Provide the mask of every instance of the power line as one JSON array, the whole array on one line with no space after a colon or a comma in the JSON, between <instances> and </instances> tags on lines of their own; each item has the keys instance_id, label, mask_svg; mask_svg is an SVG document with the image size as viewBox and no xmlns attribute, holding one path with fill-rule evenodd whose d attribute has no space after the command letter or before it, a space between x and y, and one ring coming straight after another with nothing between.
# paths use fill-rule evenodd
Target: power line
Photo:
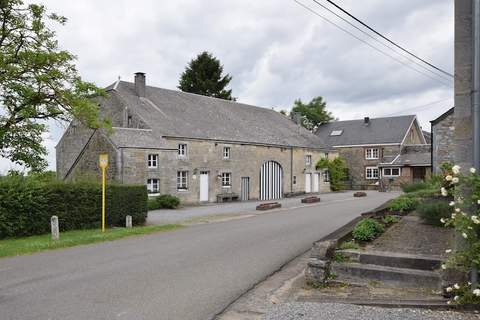
<instances>
[{"instance_id":1,"label":"power line","mask_svg":"<svg viewBox=\"0 0 480 320\"><path fill-rule=\"evenodd\" d=\"M401 110L401 111L385 115L382 116L390 116L399 114L414 110L422 109L426 107L429 107L444 101L452 100L454 98L448 98L437 101L436 101L426 104L414 107Z\"/></svg>"},{"instance_id":2,"label":"power line","mask_svg":"<svg viewBox=\"0 0 480 320\"><path fill-rule=\"evenodd\" d=\"M435 69L453 78L454 78L454 75L432 64L406 49L388 38L365 23L356 17L354 16L349 12L330 0L326 0L326 1L334 6L362 25L382 38L395 46L405 52L426 64Z\"/></svg>"},{"instance_id":3,"label":"power line","mask_svg":"<svg viewBox=\"0 0 480 320\"><path fill-rule=\"evenodd\" d=\"M405 56L390 46L381 41L369 33L363 30L348 20L344 18L332 10L316 0L311 0L314 2L337 17L350 25L367 36L383 46L391 50L409 61L415 64L421 68L445 80L449 81L452 79L448 78L447 78L443 75L436 72L430 69L419 63L413 59Z\"/></svg>"},{"instance_id":4,"label":"power line","mask_svg":"<svg viewBox=\"0 0 480 320\"><path fill-rule=\"evenodd\" d=\"M351 36L367 45L377 51L403 65L425 76L446 86L452 89L452 85L444 82L437 78L435 78L417 69L410 65L409 65L395 57L376 47L347 30L328 19L309 7L305 5L297 0L294 0L294 2L321 18L327 22L333 25Z\"/></svg>"}]
</instances>

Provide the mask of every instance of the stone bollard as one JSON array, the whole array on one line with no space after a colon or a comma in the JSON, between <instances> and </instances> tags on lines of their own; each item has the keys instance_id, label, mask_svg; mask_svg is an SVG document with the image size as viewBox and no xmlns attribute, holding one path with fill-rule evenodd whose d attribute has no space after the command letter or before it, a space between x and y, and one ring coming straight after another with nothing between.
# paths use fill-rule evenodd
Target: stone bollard
<instances>
[{"instance_id":1,"label":"stone bollard","mask_svg":"<svg viewBox=\"0 0 480 320\"><path fill-rule=\"evenodd\" d=\"M52 216L51 219L51 228L52 240L59 240L59 224L58 217L56 216Z\"/></svg>"},{"instance_id":2,"label":"stone bollard","mask_svg":"<svg viewBox=\"0 0 480 320\"><path fill-rule=\"evenodd\" d=\"M132 228L132 216L128 215L126 217L126 228Z\"/></svg>"}]
</instances>

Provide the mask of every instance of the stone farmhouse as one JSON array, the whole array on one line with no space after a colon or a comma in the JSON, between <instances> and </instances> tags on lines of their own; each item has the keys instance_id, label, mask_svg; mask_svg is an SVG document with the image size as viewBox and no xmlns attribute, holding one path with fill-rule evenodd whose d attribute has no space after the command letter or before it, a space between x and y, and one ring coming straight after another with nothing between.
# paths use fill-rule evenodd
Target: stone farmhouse
<instances>
[{"instance_id":1,"label":"stone farmhouse","mask_svg":"<svg viewBox=\"0 0 480 320\"><path fill-rule=\"evenodd\" d=\"M338 151L339 155L346 159L349 170L349 181L352 189L377 189L379 185L388 186L398 188L401 184L425 179L430 173L431 159L430 145L426 143L425 137L415 115L371 119L367 117L361 120L337 121L321 125L315 133L325 142L327 147Z\"/></svg>"},{"instance_id":2,"label":"stone farmhouse","mask_svg":"<svg viewBox=\"0 0 480 320\"><path fill-rule=\"evenodd\" d=\"M325 147L321 138L300 127L288 118L273 110L199 95L147 86L145 73L136 73L134 83L119 81L106 88L109 97L99 99L100 112L112 120L113 133L85 128L77 122L71 123L56 147L58 178L69 180L87 175L99 175L98 162L99 154L108 153L109 157L108 179L127 184L145 184L152 195L171 194L179 197L183 202L190 203L257 199L266 200L282 198L291 194L329 191L328 172L315 170L315 164L323 157L335 157L336 153Z\"/></svg>"},{"instance_id":3,"label":"stone farmhouse","mask_svg":"<svg viewBox=\"0 0 480 320\"><path fill-rule=\"evenodd\" d=\"M442 163L446 162L455 163L455 141L454 108L451 108L434 120L431 121L432 139L432 169L435 174L441 173L440 167Z\"/></svg>"}]
</instances>

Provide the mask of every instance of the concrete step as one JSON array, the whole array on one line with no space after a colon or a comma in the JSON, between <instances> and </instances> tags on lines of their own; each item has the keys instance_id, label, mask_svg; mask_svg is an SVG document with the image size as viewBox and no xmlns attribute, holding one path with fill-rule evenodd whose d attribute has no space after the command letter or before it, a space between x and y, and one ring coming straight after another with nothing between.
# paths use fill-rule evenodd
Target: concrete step
<instances>
[{"instance_id":1,"label":"concrete step","mask_svg":"<svg viewBox=\"0 0 480 320\"><path fill-rule=\"evenodd\" d=\"M334 262L331 267L332 274L336 276L335 280L342 282L351 282L359 284L369 284L373 282L381 282L377 285L386 286L392 286L402 288L418 288L420 287L428 289L439 290L441 287L441 279L439 273L431 271L392 267L369 264L365 264L352 262L348 263L338 263Z\"/></svg>"},{"instance_id":2,"label":"concrete step","mask_svg":"<svg viewBox=\"0 0 480 320\"><path fill-rule=\"evenodd\" d=\"M368 264L400 268L423 270L427 270L432 271L440 268L443 261L442 257L436 256L417 255L392 252L376 251L350 250L340 250L340 252L354 262L358 262L364 264Z\"/></svg>"}]
</instances>

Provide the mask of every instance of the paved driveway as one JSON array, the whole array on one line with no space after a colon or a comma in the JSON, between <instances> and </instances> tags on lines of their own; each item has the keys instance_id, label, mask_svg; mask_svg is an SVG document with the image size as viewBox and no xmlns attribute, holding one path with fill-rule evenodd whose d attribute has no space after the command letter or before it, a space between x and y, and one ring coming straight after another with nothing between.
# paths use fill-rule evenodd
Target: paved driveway
<instances>
[{"instance_id":1,"label":"paved driveway","mask_svg":"<svg viewBox=\"0 0 480 320\"><path fill-rule=\"evenodd\" d=\"M171 232L152 235L19 257L0 259L0 320L11 320L56 319L60 320L101 319L176 319L180 320L199 319L210 319L247 290L293 258L309 249L312 243L349 221L360 213L373 208L395 195L386 193L372 193L366 198L325 203L321 205L280 211L232 221L211 224L197 225Z\"/></svg>"},{"instance_id":2,"label":"paved driveway","mask_svg":"<svg viewBox=\"0 0 480 320\"><path fill-rule=\"evenodd\" d=\"M266 201L249 201L247 202L238 202L218 204L209 204L192 207L184 207L179 209L171 210L164 209L160 210L149 211L147 223L152 224L179 223L194 220L203 217L228 216L236 216L262 213L256 210L257 205ZM317 195L321 198L321 204L313 204L316 205L321 205L340 201L353 200L353 191L345 191L345 192L321 194ZM295 208L306 206L311 206L302 204L300 200L306 196L300 196L302 197L287 198L279 200L274 200L282 203L282 209ZM379 193L376 191L367 191L369 196L375 196Z\"/></svg>"}]
</instances>

